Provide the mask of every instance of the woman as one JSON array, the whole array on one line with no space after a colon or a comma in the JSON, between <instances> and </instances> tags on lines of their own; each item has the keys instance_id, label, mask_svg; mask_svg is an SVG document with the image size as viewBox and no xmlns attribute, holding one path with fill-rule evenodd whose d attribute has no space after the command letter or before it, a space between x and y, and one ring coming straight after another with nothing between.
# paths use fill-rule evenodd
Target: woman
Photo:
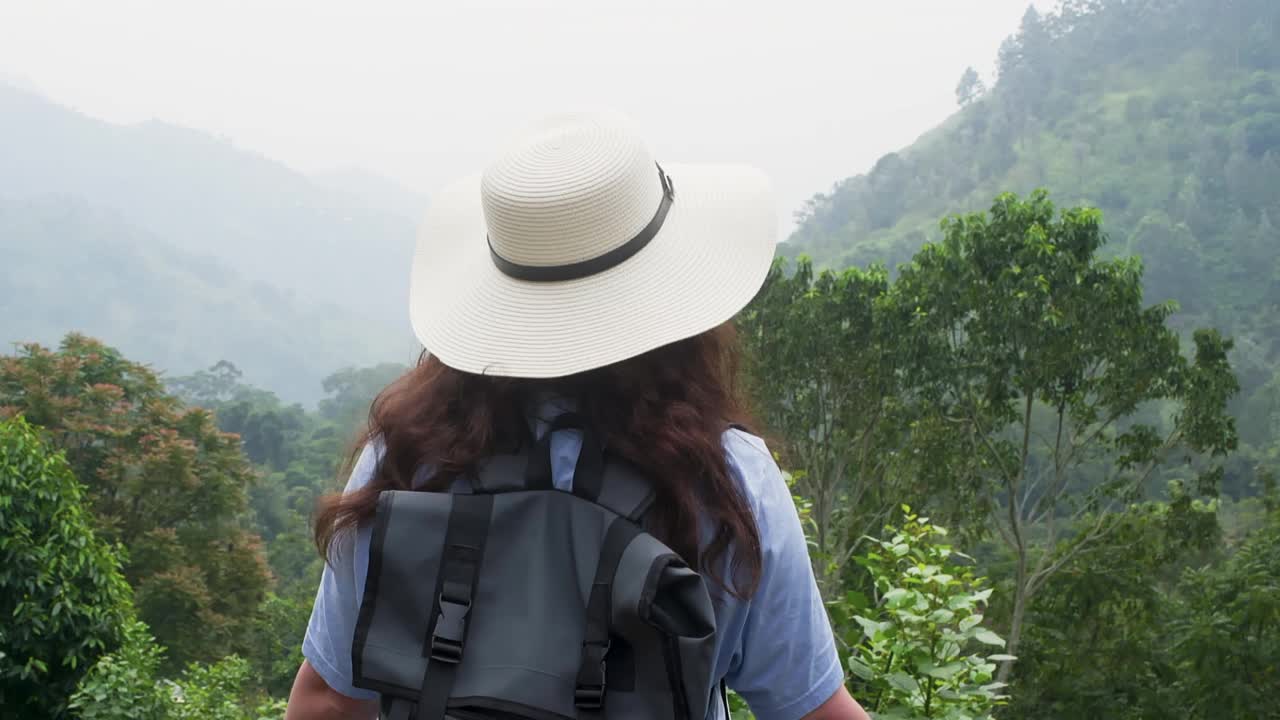
<instances>
[{"instance_id":1,"label":"woman","mask_svg":"<svg viewBox=\"0 0 1280 720\"><path fill-rule=\"evenodd\" d=\"M369 527L380 490L420 488L428 465L437 487L526 433L545 434L549 419L569 408L587 419L608 449L639 467L656 487L657 501L647 520L653 533L707 578L715 601L714 675L745 698L760 720L826 719L865 720L866 714L848 694L789 489L763 441L742 429L729 429L744 416L734 385L737 351L730 319L757 293L773 258L775 220L767 183L755 170L733 166L658 165L625 121L612 115L555 117L534 128L479 176L461 181L437 197L422 230L412 276L411 313L416 334L431 354L373 403L369 432L344 493L323 503L316 523L316 539L328 559L303 647L305 657L290 698L288 719L373 717L377 695L352 685L352 637L368 567ZM554 484L569 490L582 434L564 429L550 438Z\"/></svg>"}]
</instances>

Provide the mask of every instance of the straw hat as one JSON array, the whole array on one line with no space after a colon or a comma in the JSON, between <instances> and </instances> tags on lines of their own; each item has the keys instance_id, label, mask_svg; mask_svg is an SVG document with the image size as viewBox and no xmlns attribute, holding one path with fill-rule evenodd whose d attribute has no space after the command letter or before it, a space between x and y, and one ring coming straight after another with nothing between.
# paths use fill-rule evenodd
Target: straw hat
<instances>
[{"instance_id":1,"label":"straw hat","mask_svg":"<svg viewBox=\"0 0 1280 720\"><path fill-rule=\"evenodd\" d=\"M474 373L527 378L559 377L607 365L709 330L731 318L749 302L764 281L775 251L776 211L768 182L761 172L745 166L659 163L629 123L619 116L593 113L553 117L532 128L482 173L457 182L434 197L418 239L411 280L411 316L415 333L426 349L450 367Z\"/></svg>"}]
</instances>

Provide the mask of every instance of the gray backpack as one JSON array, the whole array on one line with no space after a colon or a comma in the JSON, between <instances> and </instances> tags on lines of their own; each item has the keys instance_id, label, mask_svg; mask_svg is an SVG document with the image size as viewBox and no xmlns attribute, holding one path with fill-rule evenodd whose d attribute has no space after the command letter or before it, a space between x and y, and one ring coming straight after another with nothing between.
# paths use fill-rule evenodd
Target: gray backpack
<instances>
[{"instance_id":1,"label":"gray backpack","mask_svg":"<svg viewBox=\"0 0 1280 720\"><path fill-rule=\"evenodd\" d=\"M492 457L452 492L386 491L379 497L373 529L366 585L353 641L354 685L381 693L383 718L425 720L575 720L700 720L727 709L722 688L712 676L716 620L704 579L641 525L655 497L651 485L630 465L603 452L594 433L575 415L558 417L542 440L517 453ZM552 431L572 427L583 431L583 442L570 493L553 488L549 448Z\"/></svg>"}]
</instances>

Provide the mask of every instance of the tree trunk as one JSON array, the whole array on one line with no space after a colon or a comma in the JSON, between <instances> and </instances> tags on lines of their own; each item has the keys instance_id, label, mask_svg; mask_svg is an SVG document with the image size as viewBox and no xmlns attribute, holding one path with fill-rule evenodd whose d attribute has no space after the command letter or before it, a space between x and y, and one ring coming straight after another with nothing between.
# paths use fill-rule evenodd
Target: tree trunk
<instances>
[{"instance_id":1,"label":"tree trunk","mask_svg":"<svg viewBox=\"0 0 1280 720\"><path fill-rule=\"evenodd\" d=\"M1009 633L1006 639L1006 654L1016 656L1026 611L1029 601L1025 573L1025 560L1020 557L1018 565L1018 575L1015 590L1014 605ZM1000 664L996 677L997 682L1007 683L1011 672L1013 661L1005 661Z\"/></svg>"}]
</instances>

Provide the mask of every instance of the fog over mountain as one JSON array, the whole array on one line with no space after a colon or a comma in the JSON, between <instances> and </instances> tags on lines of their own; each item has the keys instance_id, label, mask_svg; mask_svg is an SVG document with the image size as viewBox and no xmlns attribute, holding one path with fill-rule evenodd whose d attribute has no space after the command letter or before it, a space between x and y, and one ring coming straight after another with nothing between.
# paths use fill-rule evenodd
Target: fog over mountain
<instances>
[{"instance_id":1,"label":"fog over mountain","mask_svg":"<svg viewBox=\"0 0 1280 720\"><path fill-rule=\"evenodd\" d=\"M426 199L370 173L350 168L313 178L206 133L159 122L120 126L95 120L16 87L0 85L0 216L0 247L8 261L0 268L0 307L4 309L0 340L53 342L72 329L108 339L126 352L169 373L186 373L228 358L243 368L246 378L296 400L313 400L320 394L320 378L342 366L409 358L415 345L406 318L408 270L416 222Z\"/></svg>"}]
</instances>

